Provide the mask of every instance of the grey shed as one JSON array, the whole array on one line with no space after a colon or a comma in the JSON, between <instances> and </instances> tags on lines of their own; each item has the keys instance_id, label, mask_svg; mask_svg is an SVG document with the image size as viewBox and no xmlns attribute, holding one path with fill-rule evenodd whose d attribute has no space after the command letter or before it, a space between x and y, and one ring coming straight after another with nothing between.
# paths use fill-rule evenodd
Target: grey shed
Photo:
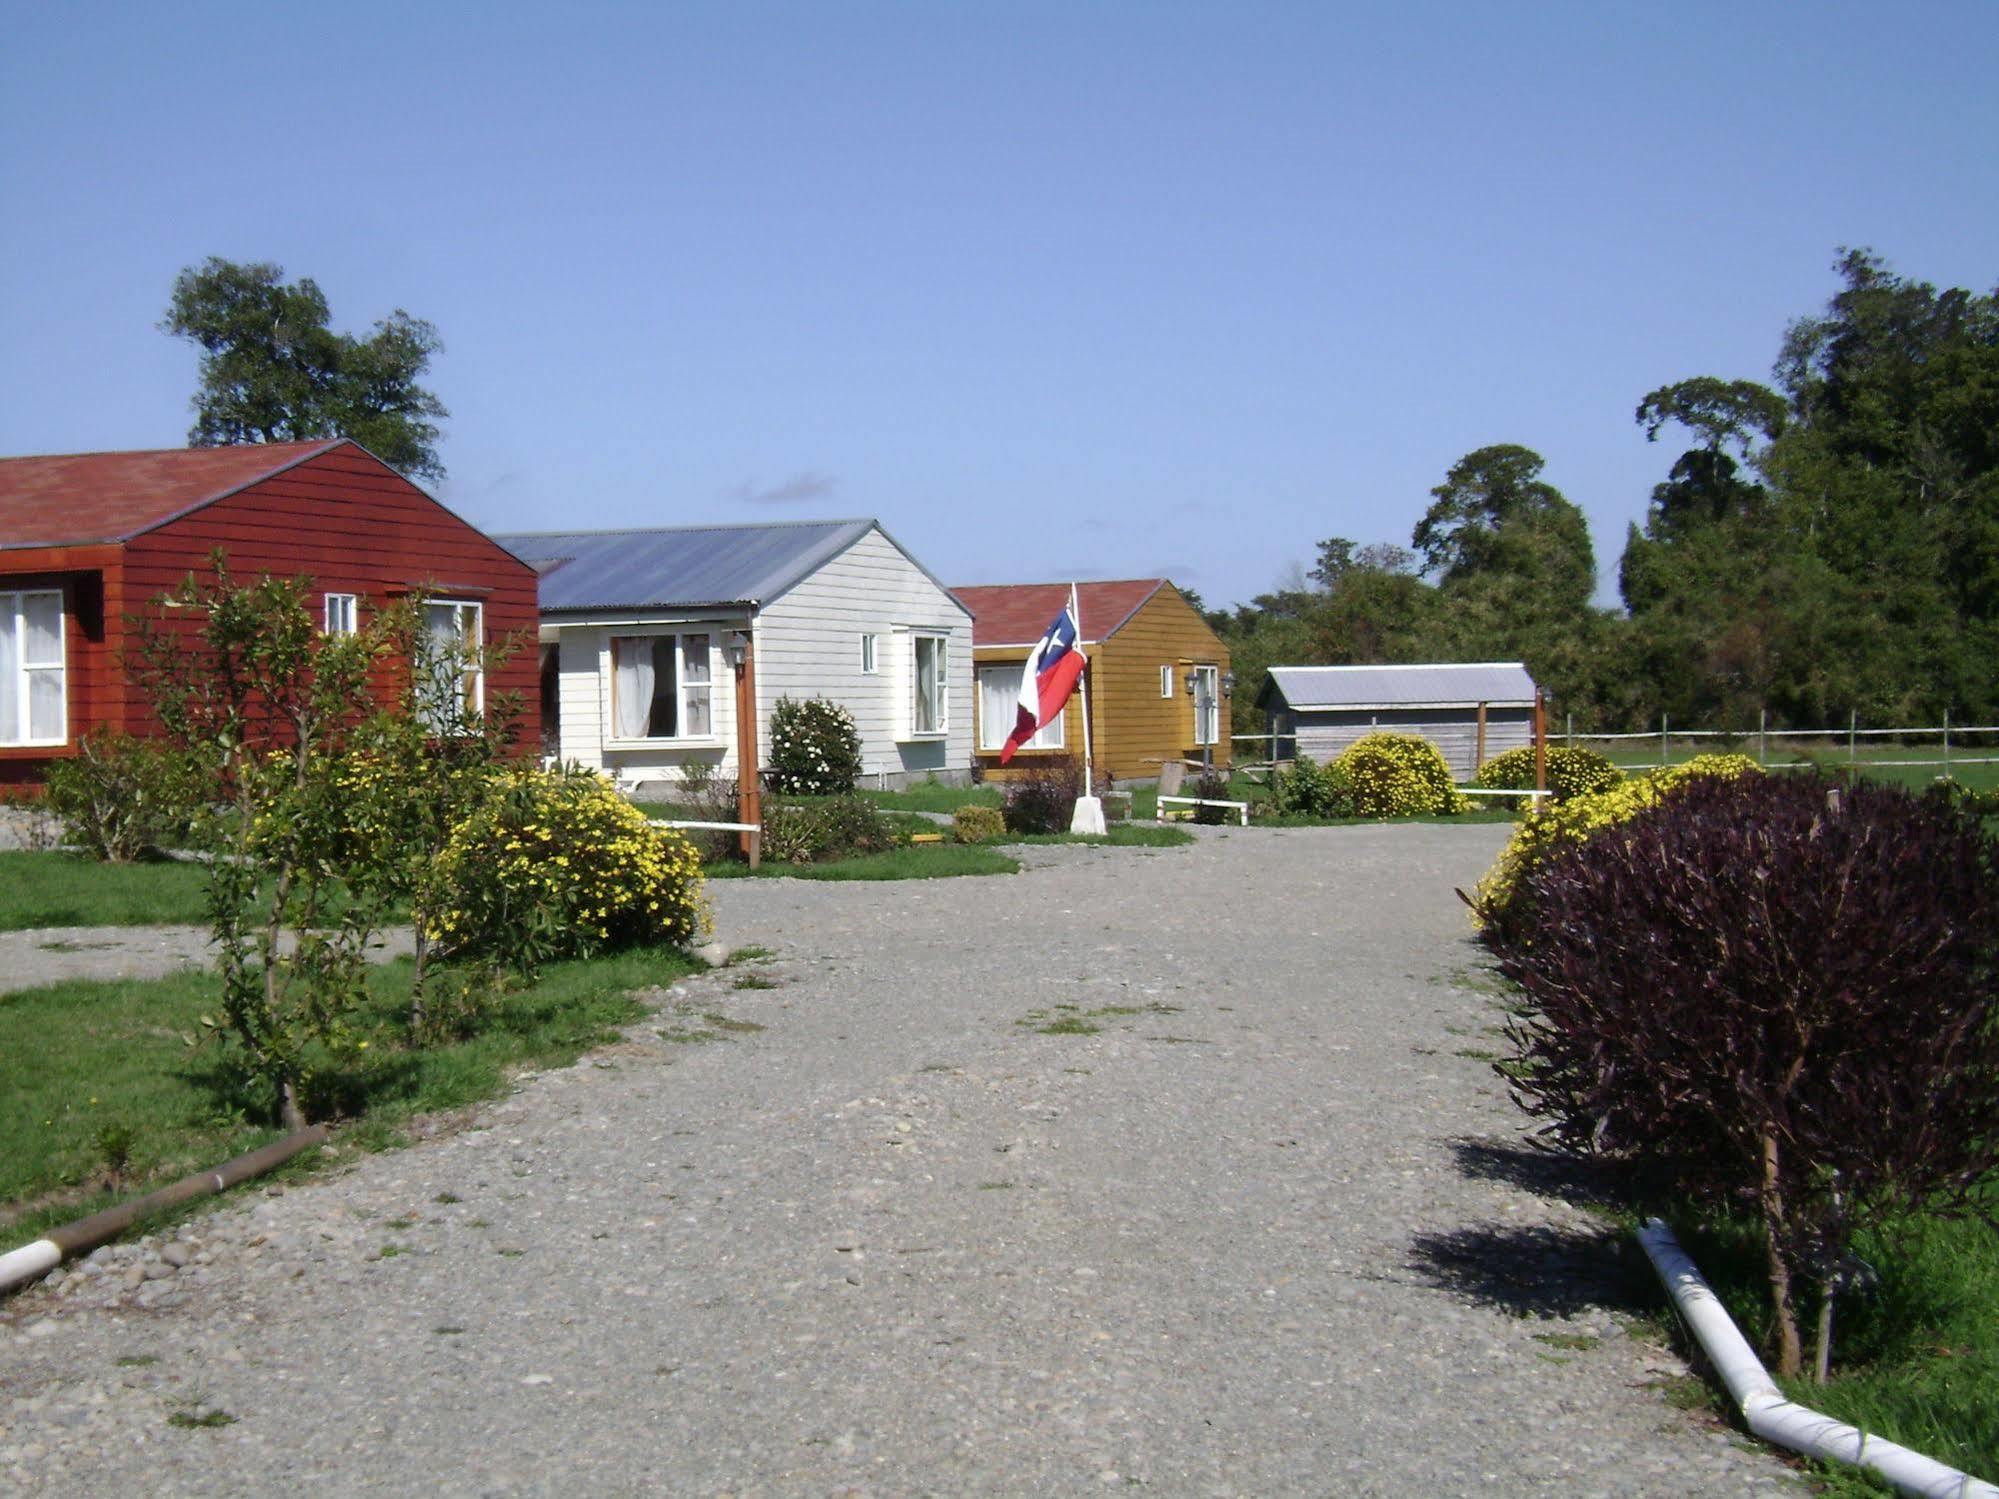
<instances>
[{"instance_id":1,"label":"grey shed","mask_svg":"<svg viewBox=\"0 0 1999 1499\"><path fill-rule=\"evenodd\" d=\"M1484 720L1483 759L1532 743L1536 685L1521 662L1357 666L1273 667L1256 704L1267 712L1277 759L1303 754L1322 763L1370 732L1387 731L1416 734L1434 743L1461 781L1475 775L1480 757L1480 718Z\"/></svg>"}]
</instances>

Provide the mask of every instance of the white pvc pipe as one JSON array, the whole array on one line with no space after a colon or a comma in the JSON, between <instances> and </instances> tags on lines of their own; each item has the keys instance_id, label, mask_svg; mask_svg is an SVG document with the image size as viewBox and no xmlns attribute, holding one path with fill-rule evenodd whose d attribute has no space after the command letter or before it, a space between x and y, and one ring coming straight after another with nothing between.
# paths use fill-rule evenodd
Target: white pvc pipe
<instances>
[{"instance_id":1,"label":"white pvc pipe","mask_svg":"<svg viewBox=\"0 0 1999 1499\"><path fill-rule=\"evenodd\" d=\"M22 1247L0 1255L0 1294L40 1277L60 1264L64 1253L52 1240L40 1239Z\"/></svg>"},{"instance_id":2,"label":"white pvc pipe","mask_svg":"<svg viewBox=\"0 0 1999 1499\"><path fill-rule=\"evenodd\" d=\"M1999 1487L1789 1400L1782 1393L1666 1224L1654 1217L1636 1235L1685 1322L1729 1390L1751 1431L1761 1438L1813 1456L1838 1460L1873 1470L1905 1494L1927 1499L1999 1499Z\"/></svg>"}]
</instances>

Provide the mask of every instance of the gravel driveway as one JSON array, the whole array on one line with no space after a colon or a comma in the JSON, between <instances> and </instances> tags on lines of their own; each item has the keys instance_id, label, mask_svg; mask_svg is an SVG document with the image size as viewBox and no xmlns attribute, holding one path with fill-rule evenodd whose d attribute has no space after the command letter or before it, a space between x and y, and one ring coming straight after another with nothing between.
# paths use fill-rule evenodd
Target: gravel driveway
<instances>
[{"instance_id":1,"label":"gravel driveway","mask_svg":"<svg viewBox=\"0 0 1999 1499\"><path fill-rule=\"evenodd\" d=\"M82 1493L733 1494L1095 1493L1136 1486L1168 1494L1710 1494L1793 1486L1787 1470L1649 1389L1680 1365L1621 1331L1631 1279L1594 1224L1518 1151L1519 1119L1479 1053L1495 1017L1453 888L1477 877L1506 830L1480 825L1226 831L1172 850L1033 849L1021 877L885 885L734 881L714 889L722 933L774 956L690 980L611 1052L533 1079L453 1132L275 1195L255 1189L166 1244L127 1247L0 1307L0 1487Z\"/></svg>"}]
</instances>

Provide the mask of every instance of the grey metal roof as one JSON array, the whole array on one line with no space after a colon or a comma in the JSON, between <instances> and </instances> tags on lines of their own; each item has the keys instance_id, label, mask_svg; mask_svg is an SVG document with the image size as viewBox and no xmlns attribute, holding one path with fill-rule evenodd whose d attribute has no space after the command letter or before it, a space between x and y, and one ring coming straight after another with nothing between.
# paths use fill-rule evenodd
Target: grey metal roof
<instances>
[{"instance_id":1,"label":"grey metal roof","mask_svg":"<svg viewBox=\"0 0 1999 1499\"><path fill-rule=\"evenodd\" d=\"M1537 686L1521 662L1355 666L1273 667L1258 703L1297 710L1461 706L1474 706L1481 702L1496 706L1532 706Z\"/></svg>"},{"instance_id":2,"label":"grey metal roof","mask_svg":"<svg viewBox=\"0 0 1999 1499\"><path fill-rule=\"evenodd\" d=\"M705 526L605 531L510 533L493 538L538 571L541 613L681 608L770 603L865 536L877 524L869 518L837 521Z\"/></svg>"}]
</instances>

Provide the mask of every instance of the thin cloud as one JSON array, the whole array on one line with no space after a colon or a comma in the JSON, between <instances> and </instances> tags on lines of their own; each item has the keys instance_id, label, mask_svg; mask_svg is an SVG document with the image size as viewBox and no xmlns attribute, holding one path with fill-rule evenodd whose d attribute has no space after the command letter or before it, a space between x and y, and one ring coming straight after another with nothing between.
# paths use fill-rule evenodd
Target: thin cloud
<instances>
[{"instance_id":1,"label":"thin cloud","mask_svg":"<svg viewBox=\"0 0 1999 1499\"><path fill-rule=\"evenodd\" d=\"M733 501L757 505L783 505L803 503L823 498L833 493L837 483L834 477L817 471L803 471L774 485L763 487L748 479L723 491L723 498Z\"/></svg>"}]
</instances>

